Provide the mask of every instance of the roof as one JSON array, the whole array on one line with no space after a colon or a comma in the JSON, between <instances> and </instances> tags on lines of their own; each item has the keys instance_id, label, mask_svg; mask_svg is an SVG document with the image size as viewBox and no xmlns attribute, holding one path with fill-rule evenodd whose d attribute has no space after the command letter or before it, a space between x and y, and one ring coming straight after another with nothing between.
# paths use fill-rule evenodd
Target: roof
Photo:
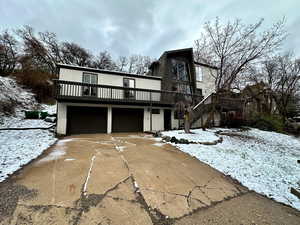
<instances>
[{"instance_id":1,"label":"roof","mask_svg":"<svg viewBox=\"0 0 300 225\"><path fill-rule=\"evenodd\" d=\"M135 74L118 71L110 70L99 69L87 67L77 66L76 65L62 64L58 63L60 64L56 64L57 68L62 68L76 70L91 72L98 73L110 74L122 76L133 77L137 78L150 79L161 80L161 77L152 76L146 75Z\"/></svg>"},{"instance_id":2,"label":"roof","mask_svg":"<svg viewBox=\"0 0 300 225\"><path fill-rule=\"evenodd\" d=\"M164 55L166 54L166 55L175 53L186 52L191 52L193 56L193 48L184 48L182 49L177 49L166 51L162 54L160 58ZM207 64L194 61L195 64L207 67L214 69L219 69L218 67L211 65ZM150 65L153 66L152 64L157 62L154 62Z\"/></svg>"},{"instance_id":3,"label":"roof","mask_svg":"<svg viewBox=\"0 0 300 225\"><path fill-rule=\"evenodd\" d=\"M185 48L183 49L178 49L165 51L164 53L168 54L182 52L189 51L193 52L193 48Z\"/></svg>"},{"instance_id":4,"label":"roof","mask_svg":"<svg viewBox=\"0 0 300 225\"><path fill-rule=\"evenodd\" d=\"M220 69L218 67L211 65L207 64L194 61L194 64L203 66L208 67L214 69Z\"/></svg>"}]
</instances>

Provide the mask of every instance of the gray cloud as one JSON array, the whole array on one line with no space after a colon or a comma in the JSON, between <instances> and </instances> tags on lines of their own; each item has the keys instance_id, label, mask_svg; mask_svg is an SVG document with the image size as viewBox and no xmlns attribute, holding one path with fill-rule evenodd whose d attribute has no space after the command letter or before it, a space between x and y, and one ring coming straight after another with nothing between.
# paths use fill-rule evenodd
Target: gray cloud
<instances>
[{"instance_id":1,"label":"gray cloud","mask_svg":"<svg viewBox=\"0 0 300 225\"><path fill-rule=\"evenodd\" d=\"M299 26L300 18L298 11L300 4L299 0L282 0L278 1L268 0L254 0L250 1L230 0L217 1L197 0L184 1L164 0L89 0L85 1L79 0L66 1L62 0L0 0L0 12L1 18L0 29L17 28L23 25L30 25L39 31L54 31L61 40L74 41L91 50L95 53L104 50L111 52L115 56L133 54L140 54L158 57L165 50L176 48L192 47L194 40L198 37L204 22L219 16L223 22L229 19L240 18L246 23L254 23L260 18L265 17L264 27L268 27L283 16L287 16L287 28L290 35L284 46L285 50L293 50L300 56Z\"/></svg>"}]
</instances>

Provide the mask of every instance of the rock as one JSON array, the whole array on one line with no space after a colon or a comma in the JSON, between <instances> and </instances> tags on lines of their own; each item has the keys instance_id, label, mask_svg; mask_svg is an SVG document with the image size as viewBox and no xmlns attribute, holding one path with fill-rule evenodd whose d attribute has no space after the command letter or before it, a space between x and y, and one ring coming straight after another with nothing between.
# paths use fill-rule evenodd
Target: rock
<instances>
[{"instance_id":1,"label":"rock","mask_svg":"<svg viewBox=\"0 0 300 225\"><path fill-rule=\"evenodd\" d=\"M170 142L174 143L178 143L178 139L177 141L176 137L173 136L170 140Z\"/></svg>"},{"instance_id":2,"label":"rock","mask_svg":"<svg viewBox=\"0 0 300 225\"><path fill-rule=\"evenodd\" d=\"M184 144L189 144L189 141L185 139L181 138L180 140L179 138L179 143Z\"/></svg>"},{"instance_id":3,"label":"rock","mask_svg":"<svg viewBox=\"0 0 300 225\"><path fill-rule=\"evenodd\" d=\"M292 187L290 192L294 195L300 199L300 190L298 190Z\"/></svg>"},{"instance_id":4,"label":"rock","mask_svg":"<svg viewBox=\"0 0 300 225\"><path fill-rule=\"evenodd\" d=\"M172 137L166 136L164 136L161 138L167 142L170 142L171 138Z\"/></svg>"},{"instance_id":5,"label":"rock","mask_svg":"<svg viewBox=\"0 0 300 225\"><path fill-rule=\"evenodd\" d=\"M158 131L154 133L153 136L156 137L161 137L162 135L160 131Z\"/></svg>"},{"instance_id":6,"label":"rock","mask_svg":"<svg viewBox=\"0 0 300 225\"><path fill-rule=\"evenodd\" d=\"M300 160L296 160L298 161L296 162L300 164Z\"/></svg>"},{"instance_id":7,"label":"rock","mask_svg":"<svg viewBox=\"0 0 300 225\"><path fill-rule=\"evenodd\" d=\"M56 121L56 117L53 117L47 116L45 119L46 122L49 122L54 123Z\"/></svg>"}]
</instances>

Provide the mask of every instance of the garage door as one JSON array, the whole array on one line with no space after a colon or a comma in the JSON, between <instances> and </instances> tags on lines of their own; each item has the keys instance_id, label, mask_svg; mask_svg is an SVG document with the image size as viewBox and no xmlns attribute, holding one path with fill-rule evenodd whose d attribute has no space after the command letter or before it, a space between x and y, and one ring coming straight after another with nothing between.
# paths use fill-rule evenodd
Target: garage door
<instances>
[{"instance_id":1,"label":"garage door","mask_svg":"<svg viewBox=\"0 0 300 225\"><path fill-rule=\"evenodd\" d=\"M143 125L144 109L138 109L118 108L113 108L112 111L112 132L143 132Z\"/></svg>"},{"instance_id":2,"label":"garage door","mask_svg":"<svg viewBox=\"0 0 300 225\"><path fill-rule=\"evenodd\" d=\"M67 109L67 134L74 134L95 133L106 133L107 131L107 108L93 107L77 107L69 106Z\"/></svg>"}]
</instances>

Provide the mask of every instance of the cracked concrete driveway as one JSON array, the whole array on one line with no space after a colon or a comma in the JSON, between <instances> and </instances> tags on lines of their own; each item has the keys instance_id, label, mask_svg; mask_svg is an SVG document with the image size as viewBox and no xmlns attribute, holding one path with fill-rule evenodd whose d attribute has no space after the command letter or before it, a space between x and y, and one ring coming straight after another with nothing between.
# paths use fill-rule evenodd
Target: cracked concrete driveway
<instances>
[{"instance_id":1,"label":"cracked concrete driveway","mask_svg":"<svg viewBox=\"0 0 300 225\"><path fill-rule=\"evenodd\" d=\"M180 225L187 224L300 224L300 216L298 211L251 192L235 182L207 165L167 144L161 143L149 135L141 134L97 134L72 136L60 140L43 155L5 182L0 184L0 224L51 224L126 225L175 224Z\"/></svg>"}]
</instances>

